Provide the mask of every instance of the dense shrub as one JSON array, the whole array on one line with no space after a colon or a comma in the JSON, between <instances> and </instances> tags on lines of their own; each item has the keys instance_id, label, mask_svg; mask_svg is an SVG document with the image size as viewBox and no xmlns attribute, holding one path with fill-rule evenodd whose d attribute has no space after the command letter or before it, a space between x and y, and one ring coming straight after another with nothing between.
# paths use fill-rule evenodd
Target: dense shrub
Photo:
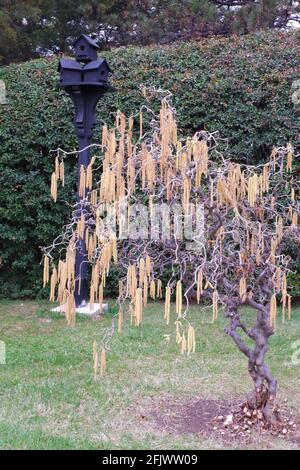
<instances>
[{"instance_id":1,"label":"dense shrub","mask_svg":"<svg viewBox=\"0 0 300 470\"><path fill-rule=\"evenodd\" d=\"M299 77L300 45L295 34L286 34L278 32L266 32L237 38L208 40L186 44L178 43L168 47L128 48L115 49L105 54L113 71L112 82L115 92L106 94L98 106L98 121L103 120L112 124L114 111L120 109L128 115L138 109L143 100L138 84L155 85L174 92L174 103L179 113L179 128L190 133L203 128L213 131L218 129L223 137L228 137L232 157L240 161L255 162L265 159L273 145L289 142L297 143L299 129L298 113L292 101L292 83ZM76 148L76 140L72 122L73 110L70 101L58 87L57 59L32 61L21 65L14 65L0 69L0 78L7 83L7 104L1 105L0 128L0 249L1 253L0 296L28 296L38 294L41 289L40 278L40 246L49 243L59 231L69 212L68 203L72 201L76 159L69 157L66 170L67 178L65 190L59 192L59 201L55 204L51 202L49 192L50 174L53 167L53 155L48 152L60 146L68 150ZM100 137L99 126L95 133L95 141Z\"/></svg>"}]
</instances>

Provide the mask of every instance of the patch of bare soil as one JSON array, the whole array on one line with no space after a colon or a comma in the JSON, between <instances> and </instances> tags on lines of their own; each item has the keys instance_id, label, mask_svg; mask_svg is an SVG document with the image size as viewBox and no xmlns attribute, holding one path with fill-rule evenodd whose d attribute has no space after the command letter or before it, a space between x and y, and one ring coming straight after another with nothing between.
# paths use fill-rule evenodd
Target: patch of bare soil
<instances>
[{"instance_id":1,"label":"patch of bare soil","mask_svg":"<svg viewBox=\"0 0 300 470\"><path fill-rule=\"evenodd\" d=\"M9 308L9 311L10 315L14 316L18 316L22 315L27 316L32 316L36 315L37 305L33 303L32 304L28 303L16 303Z\"/></svg>"},{"instance_id":2,"label":"patch of bare soil","mask_svg":"<svg viewBox=\"0 0 300 470\"><path fill-rule=\"evenodd\" d=\"M149 413L150 416L159 430L177 434L187 433L200 434L207 437L223 441L225 443L231 443L242 444L260 441L268 436L281 437L289 440L294 443L298 443L300 437L296 435L297 427L297 421L288 410L285 403L280 405L280 411L281 421L273 426L265 426L263 419L259 412L251 411L241 402L234 400L230 401L210 399L205 399L201 397L191 400L187 398L183 400L177 400L172 397L164 397L159 399L153 400Z\"/></svg>"}]
</instances>

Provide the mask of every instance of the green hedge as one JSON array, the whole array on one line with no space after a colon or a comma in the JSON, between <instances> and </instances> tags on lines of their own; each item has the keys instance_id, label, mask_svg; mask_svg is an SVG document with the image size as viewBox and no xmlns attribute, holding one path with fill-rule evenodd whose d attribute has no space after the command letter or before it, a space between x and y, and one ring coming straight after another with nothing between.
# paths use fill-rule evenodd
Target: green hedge
<instances>
[{"instance_id":1,"label":"green hedge","mask_svg":"<svg viewBox=\"0 0 300 470\"><path fill-rule=\"evenodd\" d=\"M104 53L113 71L112 81L115 91L104 96L98 108L98 120L112 121L114 112L119 108L128 115L139 107L143 100L139 90L139 84L155 85L174 92L174 103L178 111L180 129L192 133L203 128L213 131L218 129L223 137L228 137L232 158L253 163L265 159L273 145L297 141L299 132L299 115L292 102L292 83L300 77L300 45L296 35L276 32L266 32L247 36L225 39L213 39L186 44L177 43L169 47L121 48ZM0 296L27 296L38 295L41 291L40 246L48 244L60 230L69 213L69 208L65 201L72 201L75 159L69 158L66 170L67 178L65 190L59 192L58 204L51 203L49 190L50 176L53 166L53 157L48 152L60 146L67 150L76 148L76 140L72 122L73 112L71 102L58 87L57 59L33 61L0 69L0 78L7 83L7 104L1 105L0 132L0 246L1 253ZM95 140L100 136L98 127L95 133Z\"/></svg>"}]
</instances>

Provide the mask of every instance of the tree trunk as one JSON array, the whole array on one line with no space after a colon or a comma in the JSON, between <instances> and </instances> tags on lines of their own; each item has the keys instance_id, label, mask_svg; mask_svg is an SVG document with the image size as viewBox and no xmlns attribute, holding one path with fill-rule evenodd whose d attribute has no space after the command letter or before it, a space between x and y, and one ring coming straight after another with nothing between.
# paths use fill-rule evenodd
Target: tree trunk
<instances>
[{"instance_id":1,"label":"tree trunk","mask_svg":"<svg viewBox=\"0 0 300 470\"><path fill-rule=\"evenodd\" d=\"M269 305L263 308L260 304L252 305L256 302L251 302L251 306L255 308L257 312L257 317L256 322L252 329L248 330L244 323L240 320L240 314L237 307L231 304L229 310L226 309L225 316L230 318L230 324L225 329L225 333L231 337L239 349L248 359L248 371L254 383L254 390L249 394L247 402L249 408L259 410L262 412L265 421L269 423L280 420L278 414L276 407L277 381L273 376L265 362L265 358L268 348L268 339L275 332L270 325L269 316ZM254 343L252 349L245 344L237 331L239 327Z\"/></svg>"}]
</instances>

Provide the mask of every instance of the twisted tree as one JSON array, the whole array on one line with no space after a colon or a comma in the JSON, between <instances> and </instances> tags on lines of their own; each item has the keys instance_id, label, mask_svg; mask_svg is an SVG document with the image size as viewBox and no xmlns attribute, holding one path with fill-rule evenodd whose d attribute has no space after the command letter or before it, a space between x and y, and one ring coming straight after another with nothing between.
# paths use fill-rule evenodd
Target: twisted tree
<instances>
[{"instance_id":1,"label":"twisted tree","mask_svg":"<svg viewBox=\"0 0 300 470\"><path fill-rule=\"evenodd\" d=\"M64 306L68 323L75 324L74 288L79 285L75 277L75 247L83 239L88 249L87 263L91 264L90 305L97 301L102 304L105 281L112 263L117 264L120 273L117 322L119 334L127 317L136 328L142 323L144 306L150 298L162 297L165 288L165 322L170 323L170 299L176 299L175 339L182 354L195 352L195 333L188 314L190 303L204 298L212 300L212 322L218 319L218 305L222 308L229 325L224 329L248 360L248 370L254 384L253 392L248 397L248 407L261 410L267 423L278 418L275 405L277 382L265 362L269 338L274 332L276 324L277 299L281 301L282 319L291 318L291 297L288 292L287 279L289 260L284 251L286 241L294 240L300 243L300 230L298 225L299 205L297 198L299 183L293 179L292 169L293 149L289 143L286 147L274 148L268 162L257 166L240 165L218 151L219 134L201 131L189 138L177 138L176 110L172 107L171 94L149 88L143 91L148 101L137 116L132 116L127 120L121 112L117 112L115 129L103 128L99 156L95 156L87 169L81 168L80 191L84 196L84 214L78 221L75 208L72 219L52 245L44 249L44 284L49 281L49 264L52 266L50 300L57 300ZM57 181L63 178L63 160L67 154L59 150L52 179L52 196L56 199ZM149 100L158 94L161 100L161 113L157 117L148 107ZM249 327L243 317L243 306L249 306L256 313L254 323ZM163 287L161 277L166 272L170 273L168 281ZM102 371L104 366L106 343L104 343L101 357ZM252 347L245 341L245 337L252 341ZM60 258L57 266L55 262L58 252Z\"/></svg>"}]
</instances>

